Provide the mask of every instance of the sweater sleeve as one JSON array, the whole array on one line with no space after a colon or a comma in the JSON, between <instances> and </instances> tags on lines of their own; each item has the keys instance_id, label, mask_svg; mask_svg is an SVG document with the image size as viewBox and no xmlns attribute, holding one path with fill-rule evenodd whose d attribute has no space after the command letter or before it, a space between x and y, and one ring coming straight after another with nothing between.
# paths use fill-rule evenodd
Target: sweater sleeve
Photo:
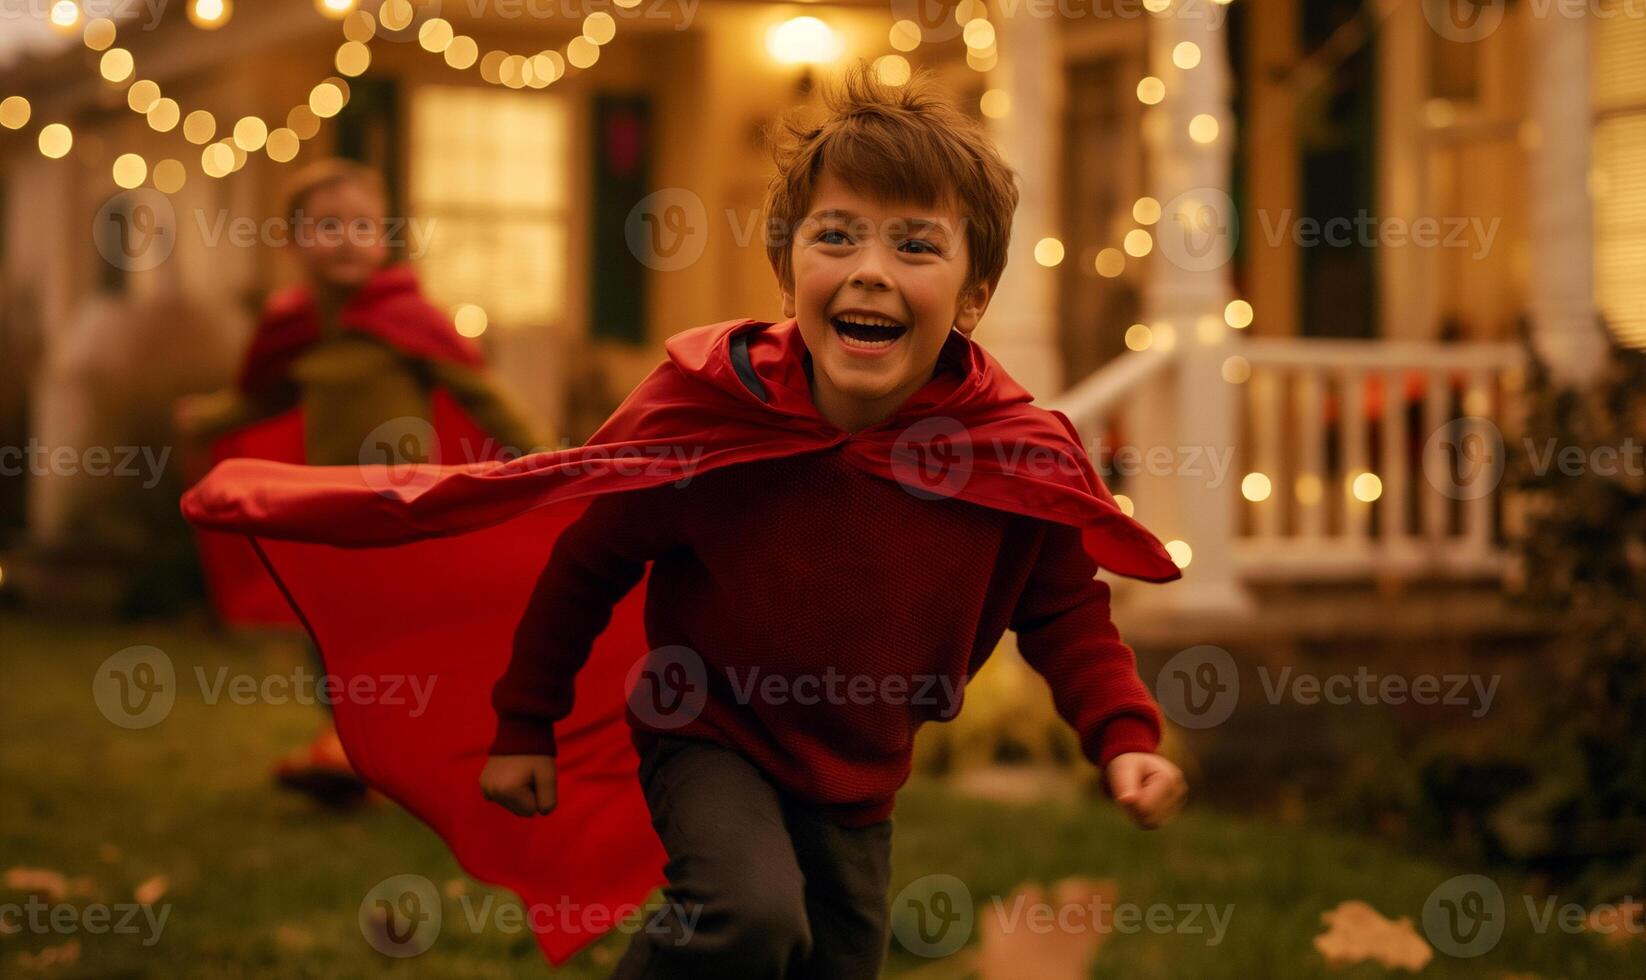
<instances>
[{"instance_id":1,"label":"sweater sleeve","mask_svg":"<svg viewBox=\"0 0 1646 980\"><path fill-rule=\"evenodd\" d=\"M1126 752L1155 751L1162 731L1158 708L1137 672L1134 651L1122 641L1110 615L1110 590L1107 583L1095 578L1098 566L1083 547L1081 530L1075 527L1047 522L1036 562L1011 621L1025 661L1048 681L1058 714L1076 730L1083 755L1101 769L1115 757Z\"/></svg>"},{"instance_id":2,"label":"sweater sleeve","mask_svg":"<svg viewBox=\"0 0 1646 980\"><path fill-rule=\"evenodd\" d=\"M432 380L450 394L488 435L523 454L543 448L547 443L540 435L537 425L526 408L492 372L446 361L430 360L427 364Z\"/></svg>"},{"instance_id":3,"label":"sweater sleeve","mask_svg":"<svg viewBox=\"0 0 1646 980\"><path fill-rule=\"evenodd\" d=\"M609 494L596 498L559 536L528 601L514 636L510 665L494 687L491 701L500 721L490 754L556 755L553 725L572 711L575 677L586 661L598 636L607 628L614 607L643 578L647 562L677 546L678 513L685 490L666 484L653 488Z\"/></svg>"}]
</instances>

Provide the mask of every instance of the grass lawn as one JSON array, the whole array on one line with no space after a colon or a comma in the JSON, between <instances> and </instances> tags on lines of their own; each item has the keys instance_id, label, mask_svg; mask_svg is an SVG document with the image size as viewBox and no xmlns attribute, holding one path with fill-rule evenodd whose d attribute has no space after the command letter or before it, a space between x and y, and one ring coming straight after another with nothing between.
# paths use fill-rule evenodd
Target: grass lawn
<instances>
[{"instance_id":1,"label":"grass lawn","mask_svg":"<svg viewBox=\"0 0 1646 980\"><path fill-rule=\"evenodd\" d=\"M91 625L0 615L5 675L0 691L0 868L46 868L82 881L65 903L128 903L139 884L163 874L169 915L157 942L145 947L146 926L137 934L0 934L0 976L168 977L543 976L548 972L529 934L447 927L429 950L413 960L390 960L368 946L356 921L361 901L373 885L395 874L417 873L442 886L465 879L436 836L390 804L336 816L274 790L267 779L270 760L308 738L321 715L313 705L207 705L194 681L194 667L288 677L302 656L184 625ZM1169 906L1174 924L1188 922L1177 906L1201 906L1195 925L1209 928L1205 907L1229 910L1227 934L1214 946L1207 932L1172 929L1111 935L1093 962L1092 976L1230 978L1379 977L1391 972L1373 964L1329 971L1310 947L1323 911L1346 899L1363 899L1388 917L1419 919L1428 894L1454 875L1482 870L1418 860L1354 835L1265 824L1193 809L1164 833L1137 833L1103 801L1018 807L961 798L934 782L916 780L898 800L894 890L928 874L953 874L968 886L980 912L1024 882L1084 874L1114 880L1118 902ZM1646 941L1614 948L1594 936L1533 929L1517 880L1498 875L1509 909L1503 937L1487 955L1461 960L1437 953L1425 977L1637 977L1646 974ZM177 702L164 722L132 732L107 722L92 699L92 674L106 656L134 644L153 644L173 658L179 680ZM965 951L946 961L917 957L893 943L887 976L961 977ZM628 938L614 932L576 958L560 976L603 978ZM41 966L37 956L74 938L81 948L73 963ZM24 892L0 888L0 904L22 902ZM444 906L447 923L463 918L456 898ZM468 881L468 899L481 902L488 889Z\"/></svg>"}]
</instances>

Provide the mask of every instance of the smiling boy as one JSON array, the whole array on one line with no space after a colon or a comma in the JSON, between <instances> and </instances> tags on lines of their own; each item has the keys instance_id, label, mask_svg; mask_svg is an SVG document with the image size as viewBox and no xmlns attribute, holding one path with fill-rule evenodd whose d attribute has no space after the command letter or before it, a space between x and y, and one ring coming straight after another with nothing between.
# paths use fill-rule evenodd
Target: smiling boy
<instances>
[{"instance_id":1,"label":"smiling boy","mask_svg":"<svg viewBox=\"0 0 1646 980\"><path fill-rule=\"evenodd\" d=\"M887 940L893 798L909 774L914 734L923 722L952 716L960 693L1010 627L1027 662L1049 680L1056 705L1121 806L1143 828L1168 821L1187 793L1179 769L1156 753L1160 717L1109 617L1109 587L1094 577L1100 563L1128 567L1118 547L1095 554L1073 508L1062 514L1046 486L1008 471L984 488L967 457L985 427L1007 417L1070 454L1067 422L1038 409L970 339L1002 274L1017 195L1012 173L975 125L937 95L927 78L889 89L858 68L831 97L821 127L788 127L767 201L768 227L795 229L768 242L787 321L718 331L739 382L783 423L814 427L824 447L711 469L683 487L664 484L599 497L559 537L515 631L512 662L492 694L500 724L480 780L485 795L521 817L548 814L557 807L555 726L572 711L573 682L617 605L646 575L646 637L654 652L632 677L627 710L652 823L667 853L667 901L652 928L635 935L614 977L877 977ZM1176 573L1152 551L1128 573L1162 580ZM888 445L894 479L866 459ZM918 434L947 432L948 455ZM624 410L646 408L644 385ZM1100 483L1087 494L1112 506Z\"/></svg>"}]
</instances>

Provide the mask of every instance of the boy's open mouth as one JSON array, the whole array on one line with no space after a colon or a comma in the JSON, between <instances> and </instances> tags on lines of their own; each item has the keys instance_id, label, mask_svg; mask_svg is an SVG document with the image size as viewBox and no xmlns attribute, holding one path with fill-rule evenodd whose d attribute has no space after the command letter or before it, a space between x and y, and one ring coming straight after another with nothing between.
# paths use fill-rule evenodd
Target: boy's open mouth
<instances>
[{"instance_id":1,"label":"boy's open mouth","mask_svg":"<svg viewBox=\"0 0 1646 980\"><path fill-rule=\"evenodd\" d=\"M888 347L898 340L907 331L907 327L887 317L865 316L854 312L831 318L830 323L847 345L864 349L876 349Z\"/></svg>"}]
</instances>

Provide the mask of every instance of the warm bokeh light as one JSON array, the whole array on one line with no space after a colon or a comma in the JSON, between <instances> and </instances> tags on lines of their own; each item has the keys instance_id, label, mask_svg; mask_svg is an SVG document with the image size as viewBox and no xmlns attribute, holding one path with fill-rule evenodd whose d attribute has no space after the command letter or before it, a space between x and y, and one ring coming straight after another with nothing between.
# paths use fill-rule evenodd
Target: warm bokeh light
<instances>
[{"instance_id":1,"label":"warm bokeh light","mask_svg":"<svg viewBox=\"0 0 1646 980\"><path fill-rule=\"evenodd\" d=\"M201 158L202 170L208 177L219 178L224 177L234 169L234 156L228 145L222 142L216 142L208 146L203 150Z\"/></svg>"},{"instance_id":2,"label":"warm bokeh light","mask_svg":"<svg viewBox=\"0 0 1646 980\"><path fill-rule=\"evenodd\" d=\"M1244 384L1251 376L1251 365L1246 357L1239 355L1232 355L1223 361L1221 367L1221 375L1226 382L1233 384Z\"/></svg>"},{"instance_id":3,"label":"warm bokeh light","mask_svg":"<svg viewBox=\"0 0 1646 980\"><path fill-rule=\"evenodd\" d=\"M1382 481L1377 475L1370 472L1361 472L1353 478L1350 484L1350 491L1357 500L1366 503L1374 502L1382 495Z\"/></svg>"},{"instance_id":4,"label":"warm bokeh light","mask_svg":"<svg viewBox=\"0 0 1646 980\"><path fill-rule=\"evenodd\" d=\"M14 130L19 129L27 124L32 114L32 107L28 100L21 96L10 96L0 102L0 126Z\"/></svg>"},{"instance_id":5,"label":"warm bokeh light","mask_svg":"<svg viewBox=\"0 0 1646 980\"><path fill-rule=\"evenodd\" d=\"M1173 64L1180 69L1189 70L1198 66L1202 58L1202 52L1198 45L1191 41L1183 41L1175 46L1172 53Z\"/></svg>"},{"instance_id":6,"label":"warm bokeh light","mask_svg":"<svg viewBox=\"0 0 1646 980\"><path fill-rule=\"evenodd\" d=\"M67 155L73 147L73 135L68 126L60 123L52 123L42 128L38 136L38 146L41 153L48 158L59 159Z\"/></svg>"},{"instance_id":7,"label":"warm bokeh light","mask_svg":"<svg viewBox=\"0 0 1646 980\"><path fill-rule=\"evenodd\" d=\"M485 310L479 306L472 304L464 304L453 310L453 317L457 331L462 336L471 338L480 337L486 330L490 321Z\"/></svg>"},{"instance_id":8,"label":"warm bokeh light","mask_svg":"<svg viewBox=\"0 0 1646 980\"><path fill-rule=\"evenodd\" d=\"M155 101L147 110L146 115L148 125L157 132L169 132L177 126L180 118L180 106L174 99L164 97Z\"/></svg>"},{"instance_id":9,"label":"warm bokeh light","mask_svg":"<svg viewBox=\"0 0 1646 980\"><path fill-rule=\"evenodd\" d=\"M378 21L385 28L392 31L398 31L403 30L410 26L415 16L415 10L409 0L385 0L378 9Z\"/></svg>"},{"instance_id":10,"label":"warm bokeh light","mask_svg":"<svg viewBox=\"0 0 1646 980\"><path fill-rule=\"evenodd\" d=\"M133 57L127 49L115 47L108 50L102 55L99 66L102 77L109 82L118 84L126 80L132 75L134 68L134 62Z\"/></svg>"},{"instance_id":11,"label":"warm bokeh light","mask_svg":"<svg viewBox=\"0 0 1646 980\"><path fill-rule=\"evenodd\" d=\"M1272 483L1268 476L1260 472L1253 472L1245 475L1241 484L1241 492L1245 499L1252 502L1261 502L1270 498L1272 491Z\"/></svg>"},{"instance_id":12,"label":"warm bokeh light","mask_svg":"<svg viewBox=\"0 0 1646 980\"><path fill-rule=\"evenodd\" d=\"M116 26L113 21L106 18L98 18L88 23L82 34L83 43L90 49L96 51L103 51L110 47L114 42L117 33Z\"/></svg>"},{"instance_id":13,"label":"warm bokeh light","mask_svg":"<svg viewBox=\"0 0 1646 980\"><path fill-rule=\"evenodd\" d=\"M315 0L316 9L323 15L332 19L341 19L352 16L352 12L364 13L356 10L356 0Z\"/></svg>"},{"instance_id":14,"label":"warm bokeh light","mask_svg":"<svg viewBox=\"0 0 1646 980\"><path fill-rule=\"evenodd\" d=\"M1156 223L1161 215L1161 207L1158 201L1152 197L1145 196L1136 201L1132 211L1134 220L1143 225L1151 225Z\"/></svg>"},{"instance_id":15,"label":"warm bokeh light","mask_svg":"<svg viewBox=\"0 0 1646 980\"><path fill-rule=\"evenodd\" d=\"M1115 503L1124 514L1128 516L1135 516L1135 506L1131 498L1125 494L1115 494L1114 499Z\"/></svg>"},{"instance_id":16,"label":"warm bokeh light","mask_svg":"<svg viewBox=\"0 0 1646 980\"><path fill-rule=\"evenodd\" d=\"M1220 128L1217 118L1209 114L1203 113L1193 117L1189 124L1189 135L1196 143L1209 144L1216 141L1219 135Z\"/></svg>"},{"instance_id":17,"label":"warm bokeh light","mask_svg":"<svg viewBox=\"0 0 1646 980\"><path fill-rule=\"evenodd\" d=\"M1253 307L1248 301L1241 299L1236 299L1226 305L1224 313L1224 321L1231 327L1238 329L1245 329L1253 322L1255 314Z\"/></svg>"},{"instance_id":18,"label":"warm bokeh light","mask_svg":"<svg viewBox=\"0 0 1646 980\"><path fill-rule=\"evenodd\" d=\"M873 65L877 78L884 84L896 87L906 84L912 76L912 69L907 59L898 54L881 56L874 61Z\"/></svg>"},{"instance_id":19,"label":"warm bokeh light","mask_svg":"<svg viewBox=\"0 0 1646 980\"><path fill-rule=\"evenodd\" d=\"M269 133L265 146L265 151L271 160L281 163L289 162L297 156L300 150L301 142L297 134L289 128L278 128Z\"/></svg>"},{"instance_id":20,"label":"warm bokeh light","mask_svg":"<svg viewBox=\"0 0 1646 980\"><path fill-rule=\"evenodd\" d=\"M449 67L461 70L465 70L473 66L479 57L477 42L472 37L464 36L456 36L443 52L443 57Z\"/></svg>"},{"instance_id":21,"label":"warm bokeh light","mask_svg":"<svg viewBox=\"0 0 1646 980\"><path fill-rule=\"evenodd\" d=\"M173 194L181 190L185 184L187 175L185 167L180 161L173 159L166 159L158 162L154 167L152 176L155 188L164 193Z\"/></svg>"},{"instance_id":22,"label":"warm bokeh light","mask_svg":"<svg viewBox=\"0 0 1646 980\"><path fill-rule=\"evenodd\" d=\"M183 128L184 136L189 142L199 145L203 145L212 139L216 131L216 121L210 112L203 110L195 110L188 114L184 121Z\"/></svg>"},{"instance_id":23,"label":"warm bokeh light","mask_svg":"<svg viewBox=\"0 0 1646 980\"><path fill-rule=\"evenodd\" d=\"M343 22L343 35L348 40L368 43L376 37L376 20L369 12L362 10L355 10L346 16Z\"/></svg>"},{"instance_id":24,"label":"warm bokeh light","mask_svg":"<svg viewBox=\"0 0 1646 980\"><path fill-rule=\"evenodd\" d=\"M241 149L249 153L261 149L267 141L268 131L266 124L259 118L254 116L248 116L239 120L235 125L233 132L234 143Z\"/></svg>"},{"instance_id":25,"label":"warm bokeh light","mask_svg":"<svg viewBox=\"0 0 1646 980\"><path fill-rule=\"evenodd\" d=\"M1140 323L1134 323L1125 331L1124 342L1128 349L1140 352L1149 349L1153 342L1153 332L1147 325Z\"/></svg>"},{"instance_id":26,"label":"warm bokeh light","mask_svg":"<svg viewBox=\"0 0 1646 980\"><path fill-rule=\"evenodd\" d=\"M1123 246L1127 254L1135 258L1140 258L1146 256L1152 251L1154 242L1153 237L1146 229L1133 229L1124 237Z\"/></svg>"},{"instance_id":27,"label":"warm bokeh light","mask_svg":"<svg viewBox=\"0 0 1646 980\"><path fill-rule=\"evenodd\" d=\"M123 189L134 189L142 185L147 178L148 168L143 156L133 153L125 153L115 159L112 169L113 181Z\"/></svg>"},{"instance_id":28,"label":"warm bokeh light","mask_svg":"<svg viewBox=\"0 0 1646 980\"><path fill-rule=\"evenodd\" d=\"M969 21L964 25L962 33L963 41L968 48L979 50L989 49L994 46L996 39L996 31L992 23L985 19L980 18Z\"/></svg>"},{"instance_id":29,"label":"warm bokeh light","mask_svg":"<svg viewBox=\"0 0 1646 980\"><path fill-rule=\"evenodd\" d=\"M369 68L371 61L371 52L364 43L353 41L345 41L336 51L334 62L335 66L340 73L348 77L359 77Z\"/></svg>"},{"instance_id":30,"label":"warm bokeh light","mask_svg":"<svg viewBox=\"0 0 1646 980\"><path fill-rule=\"evenodd\" d=\"M1180 539L1174 539L1165 543L1165 548L1174 563L1180 568L1188 568L1193 558L1193 551L1188 543Z\"/></svg>"},{"instance_id":31,"label":"warm bokeh light","mask_svg":"<svg viewBox=\"0 0 1646 980\"><path fill-rule=\"evenodd\" d=\"M1106 278L1113 278L1118 276L1123 272L1125 265L1125 255L1117 248L1105 248L1099 252L1094 261L1094 271Z\"/></svg>"},{"instance_id":32,"label":"warm bokeh light","mask_svg":"<svg viewBox=\"0 0 1646 980\"><path fill-rule=\"evenodd\" d=\"M766 35L766 45L771 56L781 64L821 64L835 61L842 53L843 43L833 29L820 19L810 16L802 16L787 20L773 27Z\"/></svg>"},{"instance_id":33,"label":"warm bokeh light","mask_svg":"<svg viewBox=\"0 0 1646 980\"><path fill-rule=\"evenodd\" d=\"M127 100L129 108L133 111L145 115L161 97L161 91L159 85L152 80L144 79L133 83L127 92Z\"/></svg>"},{"instance_id":34,"label":"warm bokeh light","mask_svg":"<svg viewBox=\"0 0 1646 980\"><path fill-rule=\"evenodd\" d=\"M288 114L286 120L286 128L290 129L301 141L313 138L318 133L320 126L320 119L307 104L294 107Z\"/></svg>"},{"instance_id":35,"label":"warm bokeh light","mask_svg":"<svg viewBox=\"0 0 1646 980\"><path fill-rule=\"evenodd\" d=\"M979 103L980 110L987 118L998 119L1003 118L1009 114L1011 109L1010 93L1003 89L993 88L984 92Z\"/></svg>"},{"instance_id":36,"label":"warm bokeh light","mask_svg":"<svg viewBox=\"0 0 1646 980\"><path fill-rule=\"evenodd\" d=\"M1163 81L1153 76L1147 76L1139 81L1136 90L1138 100L1147 105L1158 105L1165 97L1165 87Z\"/></svg>"},{"instance_id":37,"label":"warm bokeh light","mask_svg":"<svg viewBox=\"0 0 1646 980\"><path fill-rule=\"evenodd\" d=\"M907 52L915 50L922 42L922 32L919 26L915 21L905 19L896 21L890 30L889 37L889 45L898 51Z\"/></svg>"},{"instance_id":38,"label":"warm bokeh light","mask_svg":"<svg viewBox=\"0 0 1646 980\"><path fill-rule=\"evenodd\" d=\"M452 43L456 37L455 31L450 23L442 18L436 17L424 22L419 29L419 43L422 48L432 53L443 53Z\"/></svg>"},{"instance_id":39,"label":"warm bokeh light","mask_svg":"<svg viewBox=\"0 0 1646 980\"><path fill-rule=\"evenodd\" d=\"M1054 237L1046 237L1039 240L1034 247L1034 257L1038 264L1045 267L1054 267L1060 264L1065 256L1065 248L1062 242Z\"/></svg>"},{"instance_id":40,"label":"warm bokeh light","mask_svg":"<svg viewBox=\"0 0 1646 980\"><path fill-rule=\"evenodd\" d=\"M590 14L585 18L582 29L582 35L597 45L604 45L612 40L616 32L616 21L609 13L602 11L597 11Z\"/></svg>"},{"instance_id":41,"label":"warm bokeh light","mask_svg":"<svg viewBox=\"0 0 1646 980\"><path fill-rule=\"evenodd\" d=\"M565 57L568 64L580 69L585 69L593 65L600 58L600 47L585 37L579 36L568 43Z\"/></svg>"},{"instance_id":42,"label":"warm bokeh light","mask_svg":"<svg viewBox=\"0 0 1646 980\"><path fill-rule=\"evenodd\" d=\"M334 117L341 110L345 101L341 90L334 84L328 81L315 86L311 91L308 102L309 107L314 114L322 119Z\"/></svg>"},{"instance_id":43,"label":"warm bokeh light","mask_svg":"<svg viewBox=\"0 0 1646 980\"><path fill-rule=\"evenodd\" d=\"M65 33L72 31L79 24L81 13L78 3L73 0L55 0L49 9L48 17L51 26Z\"/></svg>"},{"instance_id":44,"label":"warm bokeh light","mask_svg":"<svg viewBox=\"0 0 1646 980\"><path fill-rule=\"evenodd\" d=\"M228 0L194 0L188 6L188 15L191 22L197 27L208 30L214 30L224 25L232 15L232 3Z\"/></svg>"}]
</instances>

